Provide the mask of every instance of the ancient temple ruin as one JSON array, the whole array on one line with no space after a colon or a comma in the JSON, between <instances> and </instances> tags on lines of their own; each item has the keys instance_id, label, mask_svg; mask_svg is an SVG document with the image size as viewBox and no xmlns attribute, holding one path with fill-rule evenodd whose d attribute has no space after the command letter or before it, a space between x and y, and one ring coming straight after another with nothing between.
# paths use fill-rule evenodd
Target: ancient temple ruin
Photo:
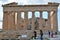
<instances>
[{"instance_id":1,"label":"ancient temple ruin","mask_svg":"<svg viewBox=\"0 0 60 40\"><path fill-rule=\"evenodd\" d=\"M14 3L10 3L8 4L2 5L3 9L3 30L6 31L17 31L19 33L17 34L23 35L21 34L27 33L28 36L31 36L34 30L36 30L38 33L41 28L44 32L49 30L52 31L58 31L58 23L57 16L58 8L59 4L57 3L53 3L49 2L48 4L44 5L18 5L17 3L13 2ZM47 11L48 15L48 19L46 19L42 18L42 15L43 11ZM35 11L38 11L40 13L40 17L38 18L35 17ZM30 19L28 19L28 14L29 10L32 14L32 18ZM21 12L24 12L24 19L22 18L21 17ZM17 19L16 21L15 15L17 15ZM29 26L27 25L32 24ZM16 34L15 33L15 35L16 35ZM31 35L29 35L29 34L30 34Z\"/></svg>"}]
</instances>

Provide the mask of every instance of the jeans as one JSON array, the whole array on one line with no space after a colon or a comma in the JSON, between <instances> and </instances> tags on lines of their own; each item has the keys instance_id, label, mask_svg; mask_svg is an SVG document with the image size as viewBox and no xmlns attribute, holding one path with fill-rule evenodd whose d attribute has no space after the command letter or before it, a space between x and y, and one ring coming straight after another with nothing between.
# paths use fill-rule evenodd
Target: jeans
<instances>
[{"instance_id":1,"label":"jeans","mask_svg":"<svg viewBox=\"0 0 60 40\"><path fill-rule=\"evenodd\" d=\"M43 35L41 35L40 39L43 40Z\"/></svg>"}]
</instances>

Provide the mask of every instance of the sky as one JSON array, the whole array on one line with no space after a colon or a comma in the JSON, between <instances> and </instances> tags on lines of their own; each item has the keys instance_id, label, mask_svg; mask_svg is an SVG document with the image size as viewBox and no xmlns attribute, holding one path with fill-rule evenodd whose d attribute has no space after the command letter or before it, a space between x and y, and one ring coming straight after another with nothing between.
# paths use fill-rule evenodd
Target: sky
<instances>
[{"instance_id":1,"label":"sky","mask_svg":"<svg viewBox=\"0 0 60 40\"><path fill-rule=\"evenodd\" d=\"M16 2L20 5L26 5L29 4L27 5L32 4L47 4L49 2L53 2L60 3L60 0L0 0L0 29L2 29L3 21L3 9L2 5L14 2ZM59 4L57 16L58 18L58 29L60 32L60 6Z\"/></svg>"}]
</instances>

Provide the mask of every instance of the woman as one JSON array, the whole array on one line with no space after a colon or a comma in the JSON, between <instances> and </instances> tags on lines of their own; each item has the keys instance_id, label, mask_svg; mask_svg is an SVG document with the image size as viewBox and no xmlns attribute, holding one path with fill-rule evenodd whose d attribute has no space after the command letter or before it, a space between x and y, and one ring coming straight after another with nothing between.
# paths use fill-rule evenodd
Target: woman
<instances>
[{"instance_id":1,"label":"woman","mask_svg":"<svg viewBox=\"0 0 60 40\"><path fill-rule=\"evenodd\" d=\"M34 31L34 36L35 40L37 36L37 32L35 31Z\"/></svg>"}]
</instances>

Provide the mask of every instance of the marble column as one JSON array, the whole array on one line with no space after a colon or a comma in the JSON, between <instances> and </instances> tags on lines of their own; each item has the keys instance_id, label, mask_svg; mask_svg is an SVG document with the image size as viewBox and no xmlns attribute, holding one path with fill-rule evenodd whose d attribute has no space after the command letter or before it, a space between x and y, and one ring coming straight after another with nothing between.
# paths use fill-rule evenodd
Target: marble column
<instances>
[{"instance_id":1,"label":"marble column","mask_svg":"<svg viewBox=\"0 0 60 40\"><path fill-rule=\"evenodd\" d=\"M8 30L8 12L6 11L2 12L4 13L3 16L3 28L4 32L6 30Z\"/></svg>"},{"instance_id":2,"label":"marble column","mask_svg":"<svg viewBox=\"0 0 60 40\"><path fill-rule=\"evenodd\" d=\"M17 13L17 30L22 30L22 25L21 27L22 22L21 19L22 21L21 16L21 11L20 11L18 12Z\"/></svg>"},{"instance_id":3,"label":"marble column","mask_svg":"<svg viewBox=\"0 0 60 40\"><path fill-rule=\"evenodd\" d=\"M32 11L32 30L35 30L35 11Z\"/></svg>"},{"instance_id":4,"label":"marble column","mask_svg":"<svg viewBox=\"0 0 60 40\"><path fill-rule=\"evenodd\" d=\"M42 12L44 11L40 11L40 24L38 25L40 25L39 29L42 29L43 20L42 16Z\"/></svg>"},{"instance_id":5,"label":"marble column","mask_svg":"<svg viewBox=\"0 0 60 40\"><path fill-rule=\"evenodd\" d=\"M16 30L15 18L15 16L16 12L13 12L12 15L12 20L13 18L12 22L13 24L12 23L13 30Z\"/></svg>"},{"instance_id":6,"label":"marble column","mask_svg":"<svg viewBox=\"0 0 60 40\"><path fill-rule=\"evenodd\" d=\"M15 12L9 12L8 17L8 22L9 20L8 25L8 29L11 30L16 30L15 19Z\"/></svg>"},{"instance_id":7,"label":"marble column","mask_svg":"<svg viewBox=\"0 0 60 40\"><path fill-rule=\"evenodd\" d=\"M28 11L23 12L25 13L24 16L24 26L25 24L24 29L27 30L28 24Z\"/></svg>"},{"instance_id":8,"label":"marble column","mask_svg":"<svg viewBox=\"0 0 60 40\"><path fill-rule=\"evenodd\" d=\"M57 15L57 11L54 11L53 18L53 29L54 31L58 31L58 20Z\"/></svg>"},{"instance_id":9,"label":"marble column","mask_svg":"<svg viewBox=\"0 0 60 40\"><path fill-rule=\"evenodd\" d=\"M9 12L8 17L8 30L10 31L12 28L11 17L12 19L11 12Z\"/></svg>"},{"instance_id":10,"label":"marble column","mask_svg":"<svg viewBox=\"0 0 60 40\"><path fill-rule=\"evenodd\" d=\"M48 11L48 25L47 26L48 30L51 30L51 16L50 15L51 11Z\"/></svg>"},{"instance_id":11,"label":"marble column","mask_svg":"<svg viewBox=\"0 0 60 40\"><path fill-rule=\"evenodd\" d=\"M42 18L42 12L44 11L40 11L40 18Z\"/></svg>"}]
</instances>

